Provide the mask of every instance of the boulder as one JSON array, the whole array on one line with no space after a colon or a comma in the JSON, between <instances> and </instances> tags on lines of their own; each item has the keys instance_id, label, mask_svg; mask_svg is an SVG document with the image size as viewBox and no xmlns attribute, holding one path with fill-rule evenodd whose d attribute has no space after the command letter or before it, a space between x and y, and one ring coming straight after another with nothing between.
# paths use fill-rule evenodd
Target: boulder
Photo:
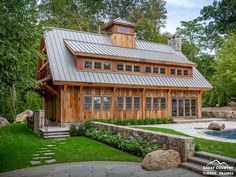
<instances>
[{"instance_id":1,"label":"boulder","mask_svg":"<svg viewBox=\"0 0 236 177\"><path fill-rule=\"evenodd\" d=\"M228 104L230 107L236 107L236 102L232 101Z\"/></svg>"},{"instance_id":2,"label":"boulder","mask_svg":"<svg viewBox=\"0 0 236 177\"><path fill-rule=\"evenodd\" d=\"M156 171L163 170L171 168L175 168L179 166L181 162L181 158L179 152L178 152L174 150L158 150L150 153L145 156L141 164L142 168L146 170L152 171Z\"/></svg>"},{"instance_id":3,"label":"boulder","mask_svg":"<svg viewBox=\"0 0 236 177\"><path fill-rule=\"evenodd\" d=\"M16 115L15 123L16 122L22 122L26 121L27 118L31 118L33 115L33 111L29 110L25 110L25 111Z\"/></svg>"},{"instance_id":4,"label":"boulder","mask_svg":"<svg viewBox=\"0 0 236 177\"><path fill-rule=\"evenodd\" d=\"M212 130L216 130L219 131L224 129L225 128L225 124L222 123L217 121L213 121L209 124L208 129Z\"/></svg>"},{"instance_id":5,"label":"boulder","mask_svg":"<svg viewBox=\"0 0 236 177\"><path fill-rule=\"evenodd\" d=\"M9 124L8 120L2 117L0 117L0 128L1 128Z\"/></svg>"}]
</instances>

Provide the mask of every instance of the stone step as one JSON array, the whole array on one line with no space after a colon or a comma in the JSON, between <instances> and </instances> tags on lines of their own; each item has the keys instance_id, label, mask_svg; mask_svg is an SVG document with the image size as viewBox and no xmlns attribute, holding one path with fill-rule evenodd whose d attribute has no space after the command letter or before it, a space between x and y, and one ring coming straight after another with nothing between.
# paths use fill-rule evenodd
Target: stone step
<instances>
[{"instance_id":1,"label":"stone step","mask_svg":"<svg viewBox=\"0 0 236 177\"><path fill-rule=\"evenodd\" d=\"M201 118L195 119L181 119L175 118L174 121L174 123L178 123L176 124L181 123L190 123L205 122L220 121L227 121L227 119L219 118L213 118L201 119L203 118L199 119Z\"/></svg>"},{"instance_id":2,"label":"stone step","mask_svg":"<svg viewBox=\"0 0 236 177\"><path fill-rule=\"evenodd\" d=\"M69 132L67 131L59 131L57 132L44 132L41 134L46 135L59 135L57 134L69 135Z\"/></svg>"},{"instance_id":3,"label":"stone step","mask_svg":"<svg viewBox=\"0 0 236 177\"><path fill-rule=\"evenodd\" d=\"M181 167L185 168L198 173L201 174L203 174L202 167L201 165L189 162L183 162L185 163L181 163L180 166Z\"/></svg>"},{"instance_id":4,"label":"stone step","mask_svg":"<svg viewBox=\"0 0 236 177\"><path fill-rule=\"evenodd\" d=\"M56 135L44 135L43 138L48 139L61 138L66 138L71 136L68 134L64 135L60 134Z\"/></svg>"},{"instance_id":5,"label":"stone step","mask_svg":"<svg viewBox=\"0 0 236 177\"><path fill-rule=\"evenodd\" d=\"M211 161L214 160L219 160L221 162L226 162L226 163L234 166L235 168L236 166L236 159L220 155L216 154L214 154L202 151L197 151L199 152L195 152L195 156L198 157L204 158Z\"/></svg>"}]
</instances>

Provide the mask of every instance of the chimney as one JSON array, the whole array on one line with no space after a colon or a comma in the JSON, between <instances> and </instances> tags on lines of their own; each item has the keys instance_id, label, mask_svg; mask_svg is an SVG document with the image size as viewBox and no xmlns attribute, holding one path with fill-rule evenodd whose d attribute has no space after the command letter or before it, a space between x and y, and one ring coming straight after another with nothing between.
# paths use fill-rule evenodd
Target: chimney
<instances>
[{"instance_id":1,"label":"chimney","mask_svg":"<svg viewBox=\"0 0 236 177\"><path fill-rule=\"evenodd\" d=\"M175 49L177 51L181 51L181 38L178 36L174 36L170 38L169 37L168 44L168 45Z\"/></svg>"},{"instance_id":2,"label":"chimney","mask_svg":"<svg viewBox=\"0 0 236 177\"><path fill-rule=\"evenodd\" d=\"M135 24L128 21L124 19L118 18L116 18L106 25L103 29L110 37L113 45L125 47L132 48L136 48L136 44L135 33L134 34L135 28Z\"/></svg>"}]
</instances>

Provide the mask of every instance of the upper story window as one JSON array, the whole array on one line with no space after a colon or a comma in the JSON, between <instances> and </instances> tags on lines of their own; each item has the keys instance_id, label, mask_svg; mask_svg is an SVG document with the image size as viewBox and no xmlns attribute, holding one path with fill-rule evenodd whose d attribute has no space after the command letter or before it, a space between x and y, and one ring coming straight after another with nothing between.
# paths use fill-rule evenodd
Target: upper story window
<instances>
[{"instance_id":1,"label":"upper story window","mask_svg":"<svg viewBox=\"0 0 236 177\"><path fill-rule=\"evenodd\" d=\"M123 71L124 69L124 65L122 64L117 64L117 71Z\"/></svg>"},{"instance_id":2,"label":"upper story window","mask_svg":"<svg viewBox=\"0 0 236 177\"><path fill-rule=\"evenodd\" d=\"M153 72L154 74L158 74L159 72L159 71L158 67L153 67Z\"/></svg>"},{"instance_id":3,"label":"upper story window","mask_svg":"<svg viewBox=\"0 0 236 177\"><path fill-rule=\"evenodd\" d=\"M94 64L94 68L97 69L102 69L102 63L100 62L95 62Z\"/></svg>"},{"instance_id":4,"label":"upper story window","mask_svg":"<svg viewBox=\"0 0 236 177\"><path fill-rule=\"evenodd\" d=\"M151 67L147 66L145 69L146 73L151 73Z\"/></svg>"},{"instance_id":5,"label":"upper story window","mask_svg":"<svg viewBox=\"0 0 236 177\"><path fill-rule=\"evenodd\" d=\"M184 76L187 76L188 74L188 70L184 70Z\"/></svg>"},{"instance_id":6,"label":"upper story window","mask_svg":"<svg viewBox=\"0 0 236 177\"><path fill-rule=\"evenodd\" d=\"M140 66L139 65L135 65L134 68L134 72L140 72Z\"/></svg>"},{"instance_id":7,"label":"upper story window","mask_svg":"<svg viewBox=\"0 0 236 177\"><path fill-rule=\"evenodd\" d=\"M111 63L103 63L103 69L106 70L110 70L111 68Z\"/></svg>"},{"instance_id":8,"label":"upper story window","mask_svg":"<svg viewBox=\"0 0 236 177\"><path fill-rule=\"evenodd\" d=\"M84 64L84 68L92 69L92 61L85 61Z\"/></svg>"},{"instance_id":9,"label":"upper story window","mask_svg":"<svg viewBox=\"0 0 236 177\"><path fill-rule=\"evenodd\" d=\"M182 75L182 70L181 69L177 69L177 75Z\"/></svg>"},{"instance_id":10,"label":"upper story window","mask_svg":"<svg viewBox=\"0 0 236 177\"><path fill-rule=\"evenodd\" d=\"M166 74L166 68L160 68L160 74Z\"/></svg>"},{"instance_id":11,"label":"upper story window","mask_svg":"<svg viewBox=\"0 0 236 177\"><path fill-rule=\"evenodd\" d=\"M177 74L176 73L176 69L172 68L171 69L170 74L173 75Z\"/></svg>"},{"instance_id":12,"label":"upper story window","mask_svg":"<svg viewBox=\"0 0 236 177\"><path fill-rule=\"evenodd\" d=\"M130 28L124 27L119 26L118 28L118 32L126 34L130 34Z\"/></svg>"},{"instance_id":13,"label":"upper story window","mask_svg":"<svg viewBox=\"0 0 236 177\"><path fill-rule=\"evenodd\" d=\"M126 71L131 72L132 70L132 65L130 65L126 64Z\"/></svg>"}]
</instances>

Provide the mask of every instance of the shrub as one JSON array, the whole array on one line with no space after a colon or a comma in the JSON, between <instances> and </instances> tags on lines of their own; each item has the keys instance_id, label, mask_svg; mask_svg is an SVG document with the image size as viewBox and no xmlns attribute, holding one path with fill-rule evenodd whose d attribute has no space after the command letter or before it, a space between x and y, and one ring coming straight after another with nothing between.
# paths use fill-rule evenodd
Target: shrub
<instances>
[{"instance_id":1,"label":"shrub","mask_svg":"<svg viewBox=\"0 0 236 177\"><path fill-rule=\"evenodd\" d=\"M71 124L69 132L71 136L77 136L78 135L78 131L77 126L76 124Z\"/></svg>"},{"instance_id":2,"label":"shrub","mask_svg":"<svg viewBox=\"0 0 236 177\"><path fill-rule=\"evenodd\" d=\"M125 151L138 156L143 157L148 153L157 149L160 148L156 143L150 143L146 141L142 138L141 137L135 138L131 136L129 137L127 137L118 133L119 134L115 134L110 130L99 130L94 128L90 128L85 131L85 136L86 136L93 139L110 145L116 148L118 148Z\"/></svg>"},{"instance_id":3,"label":"shrub","mask_svg":"<svg viewBox=\"0 0 236 177\"><path fill-rule=\"evenodd\" d=\"M106 123L108 123L118 125L128 125L126 126L135 125L140 125L157 124L162 124L173 123L173 118L167 117L165 118L150 118L134 119L119 120L107 119L96 119L95 121Z\"/></svg>"},{"instance_id":4,"label":"shrub","mask_svg":"<svg viewBox=\"0 0 236 177\"><path fill-rule=\"evenodd\" d=\"M69 132L71 136L76 136L83 135L86 130L91 128L91 122L87 121L86 121L82 123L77 126L76 124L72 124L70 127L70 128Z\"/></svg>"}]
</instances>

